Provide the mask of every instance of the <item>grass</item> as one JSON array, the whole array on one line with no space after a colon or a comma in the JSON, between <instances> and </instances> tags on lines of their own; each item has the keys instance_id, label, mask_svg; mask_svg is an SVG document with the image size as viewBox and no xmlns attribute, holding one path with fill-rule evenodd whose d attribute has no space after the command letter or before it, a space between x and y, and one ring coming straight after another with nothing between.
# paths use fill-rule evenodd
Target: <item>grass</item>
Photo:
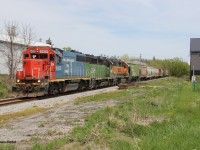
<instances>
[{"instance_id":1,"label":"grass","mask_svg":"<svg viewBox=\"0 0 200 150\"><path fill-rule=\"evenodd\" d=\"M93 101L103 101L112 99L121 101L121 103L113 107L107 107L96 112L86 118L86 122L83 126L79 126L73 129L71 133L63 138L53 140L46 144L38 143L33 146L34 150L53 149L109 149L118 150L125 149L130 150L134 149L139 150L160 150L177 149L175 150L194 149L199 149L200 145L199 141L200 135L200 118L199 120L200 112L200 90L197 85L197 89L195 92L193 89L192 83L183 79L169 77L161 80L157 80L150 82L138 87L133 87L125 90L93 96L77 99L77 104Z\"/></svg>"},{"instance_id":2,"label":"grass","mask_svg":"<svg viewBox=\"0 0 200 150\"><path fill-rule=\"evenodd\" d=\"M165 78L165 79L153 81L145 84L141 87L131 88L117 92L99 95L92 97L92 96L76 100L79 102L98 101L108 99L115 99L124 101L124 103L113 107L108 107L98 111L90 116L87 117L87 121L84 126L80 126L74 129L70 135L62 139L53 140L49 144L45 145L40 144L34 145L33 149L53 149L57 148L89 149L111 149L115 150L128 149L126 150L137 149L143 150L150 149L158 150L179 149L198 149L200 146L199 140L200 136L200 126L199 128L200 121L199 117L200 113L200 91L193 91L191 82L185 81L184 79L172 78ZM72 143L73 147L66 147ZM138 122L146 122L143 124Z\"/></svg>"},{"instance_id":3,"label":"grass","mask_svg":"<svg viewBox=\"0 0 200 150\"><path fill-rule=\"evenodd\" d=\"M0 74L0 98L2 98L9 97L11 94L11 85L9 81L10 81L8 75L4 74Z\"/></svg>"}]
</instances>

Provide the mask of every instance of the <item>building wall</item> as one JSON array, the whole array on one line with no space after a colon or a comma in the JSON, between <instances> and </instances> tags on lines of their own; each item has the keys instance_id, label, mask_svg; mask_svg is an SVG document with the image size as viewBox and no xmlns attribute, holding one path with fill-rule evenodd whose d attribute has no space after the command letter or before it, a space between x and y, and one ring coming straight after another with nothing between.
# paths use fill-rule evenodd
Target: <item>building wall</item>
<instances>
[{"instance_id":1,"label":"building wall","mask_svg":"<svg viewBox=\"0 0 200 150\"><path fill-rule=\"evenodd\" d=\"M6 64L7 60L7 57L2 54L1 52L0 54L0 74L7 74L9 73L8 68ZM14 50L17 51L17 55L16 58L20 58L18 57L20 56L22 51L26 49L26 46L25 45L15 44L14 45ZM6 49L7 51L8 47L8 43L6 42L0 41L0 49ZM20 70L22 65L21 66L21 62L18 66L18 70Z\"/></svg>"},{"instance_id":2,"label":"building wall","mask_svg":"<svg viewBox=\"0 0 200 150\"><path fill-rule=\"evenodd\" d=\"M200 75L200 38L191 38L190 41L190 78L193 74L194 72L194 75Z\"/></svg>"},{"instance_id":3,"label":"building wall","mask_svg":"<svg viewBox=\"0 0 200 150\"><path fill-rule=\"evenodd\" d=\"M194 70L200 70L200 52L195 52L197 53L191 53L191 58L190 67L192 71L194 66Z\"/></svg>"}]
</instances>

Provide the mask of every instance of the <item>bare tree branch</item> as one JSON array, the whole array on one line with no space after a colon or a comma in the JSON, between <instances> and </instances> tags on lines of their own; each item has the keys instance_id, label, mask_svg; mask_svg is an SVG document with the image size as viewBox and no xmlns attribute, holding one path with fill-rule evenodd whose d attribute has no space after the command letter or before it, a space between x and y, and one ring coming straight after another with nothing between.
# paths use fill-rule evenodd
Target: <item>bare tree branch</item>
<instances>
[{"instance_id":1,"label":"bare tree branch","mask_svg":"<svg viewBox=\"0 0 200 150\"><path fill-rule=\"evenodd\" d=\"M21 35L24 43L27 47L30 46L31 42L35 39L35 33L33 32L33 28L29 25L23 25L22 23L21 30Z\"/></svg>"},{"instance_id":2,"label":"bare tree branch","mask_svg":"<svg viewBox=\"0 0 200 150\"><path fill-rule=\"evenodd\" d=\"M35 37L35 34L34 34L31 26L29 25L21 25L19 28L18 23L17 23L13 21L9 22L5 22L4 30L5 34L6 35L0 38L3 39L3 46L0 47L0 52L4 58L6 62L5 64L9 71L9 76L11 80L15 79L15 74L20 63L21 63L22 59L22 51L26 48L24 47L30 46L31 43Z\"/></svg>"}]
</instances>

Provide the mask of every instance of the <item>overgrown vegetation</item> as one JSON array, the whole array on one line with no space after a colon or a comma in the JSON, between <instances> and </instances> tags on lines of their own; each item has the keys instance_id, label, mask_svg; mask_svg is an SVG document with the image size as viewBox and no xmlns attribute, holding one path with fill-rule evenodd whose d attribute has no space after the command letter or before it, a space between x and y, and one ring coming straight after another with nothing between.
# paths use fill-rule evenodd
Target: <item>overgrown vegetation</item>
<instances>
[{"instance_id":1,"label":"overgrown vegetation","mask_svg":"<svg viewBox=\"0 0 200 150\"><path fill-rule=\"evenodd\" d=\"M159 60L153 59L155 60L149 60L148 63L150 66L153 66L157 68L164 68L169 70L169 74L172 76L179 77L186 75L189 75L189 64L181 59L179 58L174 58L172 59Z\"/></svg>"},{"instance_id":2,"label":"overgrown vegetation","mask_svg":"<svg viewBox=\"0 0 200 150\"><path fill-rule=\"evenodd\" d=\"M197 91L193 91L191 83L183 79L173 78L169 77L164 79L151 82L139 87L135 87L120 91L117 93L113 94L113 97L123 102L121 104L103 109L86 118L86 122L84 126L80 126L74 129L71 134L61 139L54 140L47 144L38 143L34 145L33 149L88 149L111 149L116 150L127 149L145 149L165 150L172 149L198 149L200 146L199 140L200 136L200 130L199 126L200 120L198 116L200 115L200 93ZM79 98L78 102L85 102L95 100L101 100L98 98L94 98L91 96L81 101ZM100 95L100 96L104 100L104 96Z\"/></svg>"},{"instance_id":3,"label":"overgrown vegetation","mask_svg":"<svg viewBox=\"0 0 200 150\"><path fill-rule=\"evenodd\" d=\"M8 75L2 74L0 74L0 98L8 97L11 92L11 86L9 81L8 83L8 77L9 79Z\"/></svg>"}]
</instances>

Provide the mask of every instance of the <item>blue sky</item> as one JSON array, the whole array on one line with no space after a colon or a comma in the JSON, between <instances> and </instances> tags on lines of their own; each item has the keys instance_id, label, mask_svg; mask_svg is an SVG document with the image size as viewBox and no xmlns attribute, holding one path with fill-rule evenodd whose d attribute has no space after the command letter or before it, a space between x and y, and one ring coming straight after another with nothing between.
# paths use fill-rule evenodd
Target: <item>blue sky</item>
<instances>
[{"instance_id":1,"label":"blue sky","mask_svg":"<svg viewBox=\"0 0 200 150\"><path fill-rule=\"evenodd\" d=\"M200 37L200 33L199 29L200 25L200 1L198 0L114 0L50 0L46 1L36 0L2 0L0 12L1 16L0 23L0 32L3 33L4 22L13 20L19 23L30 24L36 33L36 40L40 38L44 41L50 37L55 45L58 47L65 47L69 46L84 53L98 55L102 54L110 56L116 55L119 56L126 54L133 57L138 57L142 53L142 57L150 59L154 56L161 59L178 57L182 58L186 61L189 61L189 55L190 37Z\"/></svg>"}]
</instances>

